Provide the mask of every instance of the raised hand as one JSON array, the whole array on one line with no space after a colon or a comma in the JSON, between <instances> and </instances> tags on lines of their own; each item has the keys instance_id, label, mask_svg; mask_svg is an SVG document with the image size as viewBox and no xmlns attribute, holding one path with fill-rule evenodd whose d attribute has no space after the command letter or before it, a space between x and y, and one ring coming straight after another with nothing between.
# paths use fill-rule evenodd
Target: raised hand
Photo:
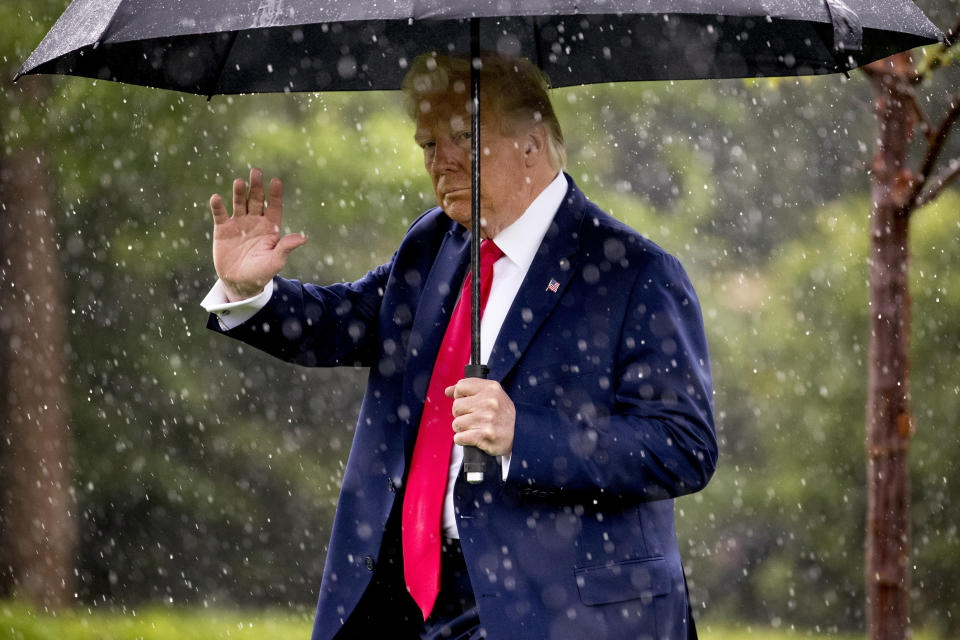
<instances>
[{"instance_id":1,"label":"raised hand","mask_svg":"<svg viewBox=\"0 0 960 640\"><path fill-rule=\"evenodd\" d=\"M219 194L214 194L210 200L210 207L214 218L213 255L215 269L231 302L251 297L259 293L274 276L283 268L290 253L307 241L302 234L281 235L282 201L283 186L280 179L274 177L270 182L267 202L264 208L264 194L263 175L260 169L252 167L249 178L249 195L243 178L236 179L233 184L233 216L229 214Z\"/></svg>"}]
</instances>

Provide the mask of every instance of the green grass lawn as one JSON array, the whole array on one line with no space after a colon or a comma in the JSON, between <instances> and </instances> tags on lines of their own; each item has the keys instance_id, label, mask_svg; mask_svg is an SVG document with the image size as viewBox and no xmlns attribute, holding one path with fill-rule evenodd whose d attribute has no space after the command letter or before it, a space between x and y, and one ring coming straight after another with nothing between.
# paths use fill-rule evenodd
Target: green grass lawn
<instances>
[{"instance_id":1,"label":"green grass lawn","mask_svg":"<svg viewBox=\"0 0 960 640\"><path fill-rule=\"evenodd\" d=\"M158 607L121 610L75 609L53 615L37 612L15 602L0 602L0 640L286 640L309 639L312 628L312 611L299 613L281 610L254 610L206 609L189 607ZM864 640L864 635L827 633L814 630L797 630L726 622L716 623L706 620L697 623L701 640L802 640L808 638L836 640ZM934 640L935 636L915 631L913 640Z\"/></svg>"},{"instance_id":2,"label":"green grass lawn","mask_svg":"<svg viewBox=\"0 0 960 640\"><path fill-rule=\"evenodd\" d=\"M0 602L0 639L21 640L266 640L309 639L313 624L312 612L299 614L285 611L257 610L212 610L182 607L134 609L109 611L76 609L52 615L36 612L15 604Z\"/></svg>"},{"instance_id":3,"label":"green grass lawn","mask_svg":"<svg viewBox=\"0 0 960 640\"><path fill-rule=\"evenodd\" d=\"M814 629L802 629L776 628L747 623L733 623L729 622L715 623L708 621L697 621L699 639L704 640L803 640L807 639L830 640L865 640L866 634L844 633L835 633ZM911 636L912 640L937 640L938 636L926 633L921 630L914 630Z\"/></svg>"}]
</instances>

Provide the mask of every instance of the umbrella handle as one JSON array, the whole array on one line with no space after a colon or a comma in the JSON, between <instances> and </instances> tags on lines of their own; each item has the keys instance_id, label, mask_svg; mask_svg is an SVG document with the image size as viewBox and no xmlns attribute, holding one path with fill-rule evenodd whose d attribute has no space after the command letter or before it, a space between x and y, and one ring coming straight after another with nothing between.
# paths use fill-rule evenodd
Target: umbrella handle
<instances>
[{"instance_id":1,"label":"umbrella handle","mask_svg":"<svg viewBox=\"0 0 960 640\"><path fill-rule=\"evenodd\" d=\"M483 482L487 456L483 451L476 447L470 446L463 446L463 459L462 472L467 482L471 484L478 484ZM464 374L466 378L478 378L487 379L489 372L488 366L481 364L467 364L465 368Z\"/></svg>"}]
</instances>

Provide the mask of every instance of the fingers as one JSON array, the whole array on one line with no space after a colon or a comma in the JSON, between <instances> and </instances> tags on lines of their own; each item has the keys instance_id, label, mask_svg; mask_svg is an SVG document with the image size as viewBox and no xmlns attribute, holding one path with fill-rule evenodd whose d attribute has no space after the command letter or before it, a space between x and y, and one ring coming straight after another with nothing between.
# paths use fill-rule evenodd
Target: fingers
<instances>
[{"instance_id":1,"label":"fingers","mask_svg":"<svg viewBox=\"0 0 960 640\"><path fill-rule=\"evenodd\" d=\"M486 452L489 445L489 441L493 439L485 436L487 435L479 429L470 429L465 427L459 431L455 428L453 443L462 446L470 446L478 448Z\"/></svg>"},{"instance_id":2,"label":"fingers","mask_svg":"<svg viewBox=\"0 0 960 640\"><path fill-rule=\"evenodd\" d=\"M495 411L500 407L495 392L500 387L498 382L479 378L466 378L460 380L457 384L447 387L444 392L447 397L455 399L452 406L453 417L458 417L485 409Z\"/></svg>"},{"instance_id":3,"label":"fingers","mask_svg":"<svg viewBox=\"0 0 960 640\"><path fill-rule=\"evenodd\" d=\"M501 424L488 416L474 413L454 419L452 425L454 433L453 440L455 444L463 446L474 446L491 455L506 455L512 451L514 429L512 424Z\"/></svg>"},{"instance_id":4,"label":"fingers","mask_svg":"<svg viewBox=\"0 0 960 640\"><path fill-rule=\"evenodd\" d=\"M486 430L491 428L490 416L483 412L470 412L455 418L452 422L452 428L455 434L468 434L468 438L482 438ZM474 434L469 434L472 430Z\"/></svg>"},{"instance_id":5,"label":"fingers","mask_svg":"<svg viewBox=\"0 0 960 640\"><path fill-rule=\"evenodd\" d=\"M259 216L263 214L264 200L263 173L259 168L253 167L250 171L250 192L247 201L247 214Z\"/></svg>"},{"instance_id":6,"label":"fingers","mask_svg":"<svg viewBox=\"0 0 960 640\"><path fill-rule=\"evenodd\" d=\"M249 196L247 192L247 183L241 178L237 178L233 184L233 211L235 216L250 215L264 215L264 196L263 173L259 168L253 167L250 172L249 181ZM270 202L266 213L273 216L275 224L279 224L280 214L282 207L282 182L275 177L270 183Z\"/></svg>"},{"instance_id":7,"label":"fingers","mask_svg":"<svg viewBox=\"0 0 960 640\"><path fill-rule=\"evenodd\" d=\"M296 234L290 234L280 239L277 244L275 250L279 251L284 257L285 260L292 251L306 243L306 238L301 232Z\"/></svg>"},{"instance_id":8,"label":"fingers","mask_svg":"<svg viewBox=\"0 0 960 640\"><path fill-rule=\"evenodd\" d=\"M504 455L512 451L516 414L515 406L498 381L478 378L466 378L445 389L445 394L454 399L452 406L454 442L460 445L476 446L491 455Z\"/></svg>"},{"instance_id":9,"label":"fingers","mask_svg":"<svg viewBox=\"0 0 960 640\"><path fill-rule=\"evenodd\" d=\"M456 398L453 403L452 408L452 413L454 417L458 417L472 413L476 413L485 412L489 414L496 413L501 408L498 396L487 394L479 394L475 396L467 396Z\"/></svg>"},{"instance_id":10,"label":"fingers","mask_svg":"<svg viewBox=\"0 0 960 640\"><path fill-rule=\"evenodd\" d=\"M272 178L269 184L269 194L266 211L266 217L272 222L279 227L281 221L282 215L283 182L278 178Z\"/></svg>"},{"instance_id":11,"label":"fingers","mask_svg":"<svg viewBox=\"0 0 960 640\"><path fill-rule=\"evenodd\" d=\"M463 378L456 385L450 386L445 389L445 395L450 398L459 398L474 395L482 389L492 383L500 386L494 381L478 378Z\"/></svg>"},{"instance_id":12,"label":"fingers","mask_svg":"<svg viewBox=\"0 0 960 640\"><path fill-rule=\"evenodd\" d=\"M219 194L214 194L210 200L210 208L213 215L215 226L226 222L229 218L229 214Z\"/></svg>"},{"instance_id":13,"label":"fingers","mask_svg":"<svg viewBox=\"0 0 960 640\"><path fill-rule=\"evenodd\" d=\"M246 184L242 178L237 178L233 184L233 212L234 216L239 216L246 215L247 211L246 196Z\"/></svg>"},{"instance_id":14,"label":"fingers","mask_svg":"<svg viewBox=\"0 0 960 640\"><path fill-rule=\"evenodd\" d=\"M463 446L475 446L486 451L495 440L495 431L491 422L482 419L474 413L455 419L452 423L454 434L453 439L454 443Z\"/></svg>"},{"instance_id":15,"label":"fingers","mask_svg":"<svg viewBox=\"0 0 960 640\"><path fill-rule=\"evenodd\" d=\"M264 215L264 196L263 173L259 168L253 167L250 172L249 181L249 196L247 192L247 183L241 178L235 179L233 183L233 212L234 216L251 215ZM269 201L266 213L274 218L274 222L279 224L282 207L282 180L273 177L269 185ZM211 209L215 206L211 198Z\"/></svg>"}]
</instances>

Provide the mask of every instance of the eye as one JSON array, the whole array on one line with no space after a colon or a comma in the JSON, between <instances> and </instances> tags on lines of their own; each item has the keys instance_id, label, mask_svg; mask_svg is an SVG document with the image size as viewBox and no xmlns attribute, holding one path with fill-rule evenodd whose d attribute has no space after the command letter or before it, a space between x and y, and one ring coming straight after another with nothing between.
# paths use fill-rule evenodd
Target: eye
<instances>
[{"instance_id":1,"label":"eye","mask_svg":"<svg viewBox=\"0 0 960 640\"><path fill-rule=\"evenodd\" d=\"M472 139L472 132L468 130L463 132L460 135L461 139L468 140Z\"/></svg>"},{"instance_id":2,"label":"eye","mask_svg":"<svg viewBox=\"0 0 960 640\"><path fill-rule=\"evenodd\" d=\"M427 140L419 143L420 148L425 151L432 150L435 146L435 142L431 140Z\"/></svg>"}]
</instances>

